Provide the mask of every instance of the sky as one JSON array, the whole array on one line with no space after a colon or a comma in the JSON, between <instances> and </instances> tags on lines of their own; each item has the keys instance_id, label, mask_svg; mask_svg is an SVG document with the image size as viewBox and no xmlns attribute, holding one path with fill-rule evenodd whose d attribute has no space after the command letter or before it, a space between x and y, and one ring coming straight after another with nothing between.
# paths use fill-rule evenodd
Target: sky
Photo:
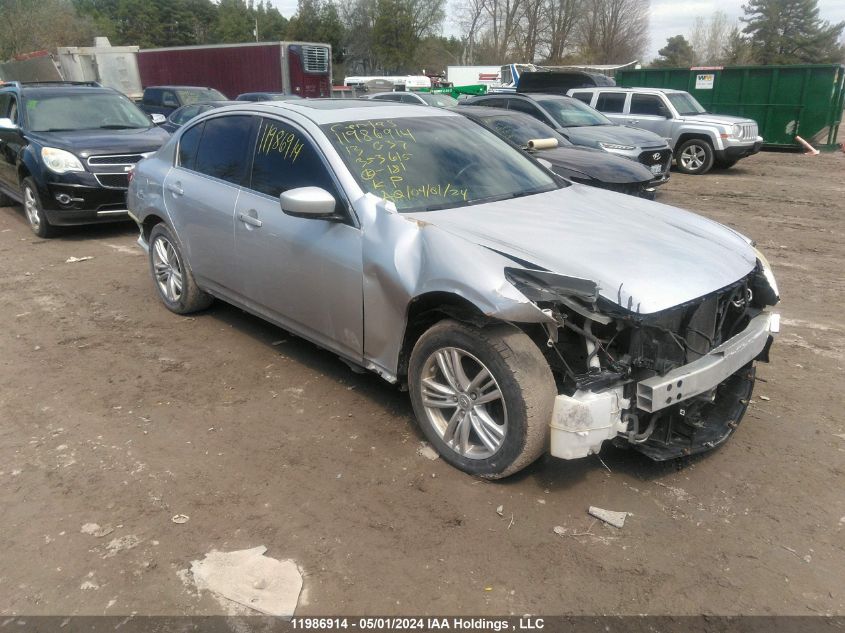
<instances>
[{"instance_id":1,"label":"sky","mask_svg":"<svg viewBox=\"0 0 845 633\"><path fill-rule=\"evenodd\" d=\"M724 11L731 20L737 20L743 13L741 7L745 0L651 0L651 41L646 61L657 56L657 51L665 45L667 38L679 34L688 36L695 18L699 16L708 17L716 10ZM819 0L820 17L833 23L845 21L845 0ZM288 18L296 12L297 0L270 0ZM443 34L450 35L458 34L448 27L448 14ZM461 0L448 0L447 4L451 6Z\"/></svg>"}]
</instances>

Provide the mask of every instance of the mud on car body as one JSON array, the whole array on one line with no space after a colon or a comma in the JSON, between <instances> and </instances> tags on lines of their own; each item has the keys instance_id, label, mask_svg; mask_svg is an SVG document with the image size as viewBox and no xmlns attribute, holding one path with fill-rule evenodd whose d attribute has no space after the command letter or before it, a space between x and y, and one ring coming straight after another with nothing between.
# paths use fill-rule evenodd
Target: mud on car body
<instances>
[{"instance_id":1,"label":"mud on car body","mask_svg":"<svg viewBox=\"0 0 845 633\"><path fill-rule=\"evenodd\" d=\"M519 471L546 451L567 460L597 452L606 440L630 445L658 460L705 450L723 443L740 422L753 384L754 360L765 360L778 319L765 309L779 300L777 287L767 262L743 236L712 221L672 207L563 180L500 137L457 114L436 108L350 100L311 100L225 107L193 119L153 156L139 164L129 190L129 206L141 229L140 244L148 250L154 286L166 308L182 314L207 307L216 296L308 339L408 390L422 431L447 462L471 474L497 479Z\"/></svg>"}]
</instances>

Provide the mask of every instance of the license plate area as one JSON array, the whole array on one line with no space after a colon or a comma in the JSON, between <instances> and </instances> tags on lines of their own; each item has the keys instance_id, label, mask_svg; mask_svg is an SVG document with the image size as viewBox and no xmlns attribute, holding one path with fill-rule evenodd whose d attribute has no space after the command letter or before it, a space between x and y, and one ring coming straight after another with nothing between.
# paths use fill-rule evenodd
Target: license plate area
<instances>
[{"instance_id":1,"label":"license plate area","mask_svg":"<svg viewBox=\"0 0 845 633\"><path fill-rule=\"evenodd\" d=\"M650 165L650 169L653 174L658 175L662 174L663 170L663 166L660 164Z\"/></svg>"}]
</instances>

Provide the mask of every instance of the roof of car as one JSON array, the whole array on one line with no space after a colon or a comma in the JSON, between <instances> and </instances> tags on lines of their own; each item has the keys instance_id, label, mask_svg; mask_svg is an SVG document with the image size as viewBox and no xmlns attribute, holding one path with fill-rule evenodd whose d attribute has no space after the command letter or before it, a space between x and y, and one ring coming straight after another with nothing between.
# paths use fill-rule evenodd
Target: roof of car
<instances>
[{"instance_id":1,"label":"roof of car","mask_svg":"<svg viewBox=\"0 0 845 633\"><path fill-rule=\"evenodd\" d=\"M165 89L188 90L217 90L213 88L208 86L184 85L156 85L145 87L145 89Z\"/></svg>"},{"instance_id":2,"label":"roof of car","mask_svg":"<svg viewBox=\"0 0 845 633\"><path fill-rule=\"evenodd\" d=\"M23 84L21 87L21 92L26 94L27 97L41 97L61 95L74 95L96 93L111 93L122 94L111 88L100 86L62 85L53 85L45 84L31 85Z\"/></svg>"},{"instance_id":3,"label":"roof of car","mask_svg":"<svg viewBox=\"0 0 845 633\"><path fill-rule=\"evenodd\" d=\"M286 110L298 113L319 125L347 121L387 118L454 116L461 116L443 109L422 105L406 104L366 99L304 99L299 101L256 102L248 108L265 111Z\"/></svg>"},{"instance_id":4,"label":"roof of car","mask_svg":"<svg viewBox=\"0 0 845 633\"><path fill-rule=\"evenodd\" d=\"M457 105L449 109L459 113L481 118L485 118L504 115L509 116L520 113L516 111L508 110L504 108L499 108L483 106L463 105Z\"/></svg>"},{"instance_id":5,"label":"roof of car","mask_svg":"<svg viewBox=\"0 0 845 633\"><path fill-rule=\"evenodd\" d=\"M572 92L593 91L628 92L653 93L664 93L668 94L673 93L681 93L685 91L675 89L648 87L628 87L606 86L575 88Z\"/></svg>"}]
</instances>

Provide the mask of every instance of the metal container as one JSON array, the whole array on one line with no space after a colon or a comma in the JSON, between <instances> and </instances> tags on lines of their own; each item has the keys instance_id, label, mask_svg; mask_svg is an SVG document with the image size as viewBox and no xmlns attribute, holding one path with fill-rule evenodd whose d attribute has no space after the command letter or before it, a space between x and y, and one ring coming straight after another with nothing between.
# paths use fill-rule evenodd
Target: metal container
<instances>
[{"instance_id":1,"label":"metal container","mask_svg":"<svg viewBox=\"0 0 845 633\"><path fill-rule=\"evenodd\" d=\"M766 147L796 147L795 135L799 135L817 146L831 148L836 147L838 128L842 121L843 103L845 96L845 66L838 64L678 68L671 69L655 68L618 71L615 78L617 85L625 87L649 87L670 88L689 91L708 111L751 118L757 122Z\"/></svg>"}]
</instances>

